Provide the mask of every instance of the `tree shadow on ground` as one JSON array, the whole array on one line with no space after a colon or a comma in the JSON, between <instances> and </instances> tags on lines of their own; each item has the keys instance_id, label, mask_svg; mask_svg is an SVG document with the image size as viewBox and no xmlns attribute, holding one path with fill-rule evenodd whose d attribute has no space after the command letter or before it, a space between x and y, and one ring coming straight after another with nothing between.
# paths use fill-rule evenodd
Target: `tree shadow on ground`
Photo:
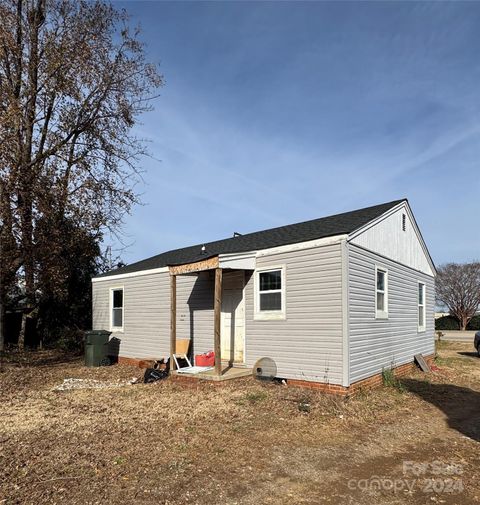
<instances>
[{"instance_id":1,"label":"tree shadow on ground","mask_svg":"<svg viewBox=\"0 0 480 505\"><path fill-rule=\"evenodd\" d=\"M408 390L436 407L446 415L448 424L451 428L456 430L460 433L476 441L480 441L480 392L464 387L458 386L451 384L434 384L424 381L412 379L405 379L401 381Z\"/></svg>"},{"instance_id":2,"label":"tree shadow on ground","mask_svg":"<svg viewBox=\"0 0 480 505\"><path fill-rule=\"evenodd\" d=\"M3 365L10 367L47 367L72 363L83 361L83 353L57 350L31 351L23 351L11 350L4 353L3 360Z\"/></svg>"}]
</instances>

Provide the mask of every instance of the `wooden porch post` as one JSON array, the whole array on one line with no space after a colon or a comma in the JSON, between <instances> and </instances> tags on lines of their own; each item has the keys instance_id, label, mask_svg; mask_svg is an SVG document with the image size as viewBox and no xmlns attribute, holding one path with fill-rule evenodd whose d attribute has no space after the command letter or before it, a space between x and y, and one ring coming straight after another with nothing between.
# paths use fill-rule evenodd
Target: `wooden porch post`
<instances>
[{"instance_id":1,"label":"wooden porch post","mask_svg":"<svg viewBox=\"0 0 480 505\"><path fill-rule=\"evenodd\" d=\"M220 329L221 325L221 315L222 293L222 274L223 272L221 268L215 268L215 280L214 303L214 341L215 363L215 371L218 376L220 376L222 371L221 360L221 333Z\"/></svg>"},{"instance_id":2,"label":"wooden porch post","mask_svg":"<svg viewBox=\"0 0 480 505\"><path fill-rule=\"evenodd\" d=\"M170 278L171 279L170 284L170 371L176 370L175 363L173 355L176 351L176 275L171 275Z\"/></svg>"}]
</instances>

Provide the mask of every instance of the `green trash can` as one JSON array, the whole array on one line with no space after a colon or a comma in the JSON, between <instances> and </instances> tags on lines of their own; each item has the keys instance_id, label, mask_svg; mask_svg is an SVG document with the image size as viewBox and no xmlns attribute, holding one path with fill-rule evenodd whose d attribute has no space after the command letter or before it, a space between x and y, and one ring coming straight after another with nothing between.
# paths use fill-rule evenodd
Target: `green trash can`
<instances>
[{"instance_id":1,"label":"green trash can","mask_svg":"<svg viewBox=\"0 0 480 505\"><path fill-rule=\"evenodd\" d=\"M106 366L111 364L108 354L109 345L109 339L111 332L104 330L93 330L85 332L85 365L88 367Z\"/></svg>"}]
</instances>

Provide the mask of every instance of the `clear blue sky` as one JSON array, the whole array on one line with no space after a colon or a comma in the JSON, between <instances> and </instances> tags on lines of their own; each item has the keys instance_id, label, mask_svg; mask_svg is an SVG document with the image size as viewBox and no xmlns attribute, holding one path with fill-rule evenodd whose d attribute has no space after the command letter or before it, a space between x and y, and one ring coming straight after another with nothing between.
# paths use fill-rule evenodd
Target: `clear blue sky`
<instances>
[{"instance_id":1,"label":"clear blue sky","mask_svg":"<svg viewBox=\"0 0 480 505\"><path fill-rule=\"evenodd\" d=\"M133 23L140 23L150 59L159 63L166 82L154 111L145 116L138 132L151 140L150 149L156 159L143 160L145 185L140 188L145 206L135 208L126 221L124 242L132 245L122 255L128 263L171 249L231 236L234 231L246 233L408 197L435 262L480 260L480 3L344 2L325 3L137 2L114 2L131 13Z\"/></svg>"}]
</instances>

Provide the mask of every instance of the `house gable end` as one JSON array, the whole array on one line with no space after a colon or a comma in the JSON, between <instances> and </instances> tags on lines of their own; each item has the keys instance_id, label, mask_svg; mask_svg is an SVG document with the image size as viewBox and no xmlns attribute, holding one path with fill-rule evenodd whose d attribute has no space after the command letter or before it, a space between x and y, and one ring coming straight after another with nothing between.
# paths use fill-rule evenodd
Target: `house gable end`
<instances>
[{"instance_id":1,"label":"house gable end","mask_svg":"<svg viewBox=\"0 0 480 505\"><path fill-rule=\"evenodd\" d=\"M349 235L349 242L393 260L399 263L431 276L436 276L435 267L407 201L404 201L381 216Z\"/></svg>"}]
</instances>

